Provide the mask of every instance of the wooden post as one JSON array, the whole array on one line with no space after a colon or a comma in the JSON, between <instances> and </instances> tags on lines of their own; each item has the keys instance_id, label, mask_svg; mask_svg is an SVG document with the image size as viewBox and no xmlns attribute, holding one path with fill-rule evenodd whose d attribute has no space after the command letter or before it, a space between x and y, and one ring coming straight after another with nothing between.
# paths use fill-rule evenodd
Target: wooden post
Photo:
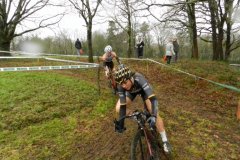
<instances>
[{"instance_id":1,"label":"wooden post","mask_svg":"<svg viewBox=\"0 0 240 160\"><path fill-rule=\"evenodd\" d=\"M237 114L237 120L240 120L240 100L239 98L237 109L236 116Z\"/></svg>"},{"instance_id":2,"label":"wooden post","mask_svg":"<svg viewBox=\"0 0 240 160\"><path fill-rule=\"evenodd\" d=\"M148 74L149 68L149 64L147 60L147 76Z\"/></svg>"},{"instance_id":3,"label":"wooden post","mask_svg":"<svg viewBox=\"0 0 240 160\"><path fill-rule=\"evenodd\" d=\"M97 82L98 90L98 94L101 95L100 82L100 71L101 67L100 69L100 63L99 52L97 52L97 59L99 66L97 70Z\"/></svg>"}]
</instances>

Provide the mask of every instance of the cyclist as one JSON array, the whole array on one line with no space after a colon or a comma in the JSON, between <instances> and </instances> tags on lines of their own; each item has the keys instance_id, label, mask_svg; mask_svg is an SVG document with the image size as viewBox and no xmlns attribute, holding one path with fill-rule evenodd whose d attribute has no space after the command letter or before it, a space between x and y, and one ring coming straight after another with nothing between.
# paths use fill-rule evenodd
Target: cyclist
<instances>
[{"instance_id":1,"label":"cyclist","mask_svg":"<svg viewBox=\"0 0 240 160\"><path fill-rule=\"evenodd\" d=\"M103 65L105 70L105 74L108 78L109 72L110 70L113 71L114 67L113 59L116 58L117 61L120 65L120 61L118 57L114 51L112 51L112 47L109 45L107 45L104 50L104 52L105 52L101 58L103 61Z\"/></svg>"},{"instance_id":2,"label":"cyclist","mask_svg":"<svg viewBox=\"0 0 240 160\"><path fill-rule=\"evenodd\" d=\"M145 108L151 114L147 121L148 121L151 127L154 127L156 124L156 127L160 134L163 144L164 151L167 153L171 153L171 146L169 142L168 141L164 127L163 119L159 116L158 111L158 102L154 93L150 85L143 75L139 73L135 72L137 73L132 72L129 68L123 65L120 65L116 70L114 74L115 78L115 80L118 84L117 88L119 96L119 99L116 105L116 112L119 113L119 119L127 114L130 114L130 112L127 108L127 104L128 105L134 100L137 95L141 96L144 103ZM124 126L124 118L123 120L117 121L115 123L115 131L121 133L126 129Z\"/></svg>"}]
</instances>

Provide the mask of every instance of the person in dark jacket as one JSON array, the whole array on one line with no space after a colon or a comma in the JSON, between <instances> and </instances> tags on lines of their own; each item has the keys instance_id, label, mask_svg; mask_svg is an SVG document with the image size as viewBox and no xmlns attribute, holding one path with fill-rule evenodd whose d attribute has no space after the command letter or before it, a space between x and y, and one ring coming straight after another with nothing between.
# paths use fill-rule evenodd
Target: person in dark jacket
<instances>
[{"instance_id":1,"label":"person in dark jacket","mask_svg":"<svg viewBox=\"0 0 240 160\"><path fill-rule=\"evenodd\" d=\"M116 105L116 110L119 114L119 119L114 121L115 125L115 131L121 133L123 133L125 129L123 117L131 112L130 109L130 103L139 95L140 95L143 101L144 105L144 109L148 111L151 115L148 118L149 125L152 127L156 126L157 130L158 130L162 140L163 144L163 148L166 153L171 153L171 146L167 138L162 118L159 116L158 107L158 101L156 95L155 95L151 86L143 75L137 72L132 72L129 68L124 65L121 64L115 71L115 80L117 83L117 89L119 97L119 99Z\"/></svg>"},{"instance_id":2,"label":"person in dark jacket","mask_svg":"<svg viewBox=\"0 0 240 160\"><path fill-rule=\"evenodd\" d=\"M77 50L77 55L81 56L79 55L83 53L82 46L82 45L79 39L77 37L76 43L75 41L75 46Z\"/></svg>"},{"instance_id":3,"label":"person in dark jacket","mask_svg":"<svg viewBox=\"0 0 240 160\"><path fill-rule=\"evenodd\" d=\"M137 58L142 58L143 56L143 50L144 44L142 36L138 36L137 38L136 47L135 45L136 49Z\"/></svg>"},{"instance_id":4,"label":"person in dark jacket","mask_svg":"<svg viewBox=\"0 0 240 160\"><path fill-rule=\"evenodd\" d=\"M179 45L177 39L178 38L173 38L173 49L175 53L174 62L177 62L179 50Z\"/></svg>"}]
</instances>

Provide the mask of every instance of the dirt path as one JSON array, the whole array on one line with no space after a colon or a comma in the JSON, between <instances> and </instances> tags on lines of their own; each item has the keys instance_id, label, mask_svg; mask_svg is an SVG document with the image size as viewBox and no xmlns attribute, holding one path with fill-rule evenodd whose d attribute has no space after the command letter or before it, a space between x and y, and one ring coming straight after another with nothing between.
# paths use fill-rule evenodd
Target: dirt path
<instances>
[{"instance_id":1,"label":"dirt path","mask_svg":"<svg viewBox=\"0 0 240 160\"><path fill-rule=\"evenodd\" d=\"M152 67L151 73L147 72L146 68L141 68L137 67L137 64L132 64L132 67L145 74L153 86L159 101L159 113L164 119L165 125L169 139L173 146L174 150L174 159L181 160L199 160L203 159L226 160L240 160L240 124L236 122L235 112L236 108L237 94L228 90L215 88L208 83L203 81L196 81L192 78L176 73L172 73L160 67ZM93 124L94 137L88 141L80 141L75 143L78 149L72 159L91 160L124 160L129 159L130 153L130 148L131 140L133 136L135 128L131 126L135 126L131 122L127 122L127 131L123 134L116 134L113 129L114 109L106 115L111 117L101 117L101 123ZM101 77L101 86L105 85L104 77ZM136 106L140 105L141 101L137 100ZM85 74L81 78L89 78ZM66 73L70 76L74 76L74 74ZM94 128L98 128L96 132Z\"/></svg>"}]
</instances>

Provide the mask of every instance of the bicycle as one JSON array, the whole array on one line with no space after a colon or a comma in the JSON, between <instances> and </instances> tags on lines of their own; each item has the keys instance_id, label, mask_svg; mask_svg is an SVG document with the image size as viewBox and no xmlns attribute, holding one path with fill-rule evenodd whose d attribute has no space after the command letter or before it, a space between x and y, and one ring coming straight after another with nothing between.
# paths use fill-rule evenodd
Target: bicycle
<instances>
[{"instance_id":1,"label":"bicycle","mask_svg":"<svg viewBox=\"0 0 240 160\"><path fill-rule=\"evenodd\" d=\"M125 119L123 118L128 118L132 119L137 122L138 126L138 129L135 135L131 144L131 160L154 160L167 159L171 159L171 155L167 155L163 150L162 144L159 141L159 135L156 129L156 127L152 128L148 125L147 124L147 119L150 115L150 113L146 111L140 111L136 110L131 114L123 117L119 120Z\"/></svg>"}]
</instances>

